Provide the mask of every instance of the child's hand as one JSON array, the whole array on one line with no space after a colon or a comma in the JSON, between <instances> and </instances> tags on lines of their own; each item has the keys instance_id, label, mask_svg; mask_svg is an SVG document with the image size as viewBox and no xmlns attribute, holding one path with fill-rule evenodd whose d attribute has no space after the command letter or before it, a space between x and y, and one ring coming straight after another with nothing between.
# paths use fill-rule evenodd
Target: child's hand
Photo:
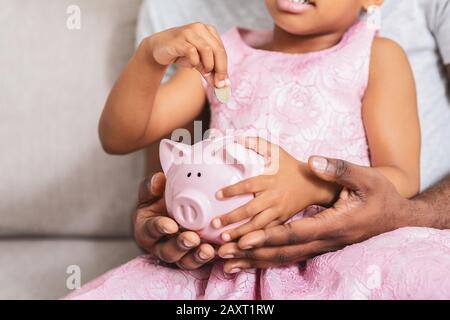
<instances>
[{"instance_id":1,"label":"child's hand","mask_svg":"<svg viewBox=\"0 0 450 320\"><path fill-rule=\"evenodd\" d=\"M278 165L278 168L274 174L258 176L241 182L221 190L217 193L217 197L221 199L240 195L253 193L257 196L247 204L213 221L213 227L220 228L252 217L249 222L235 229L222 233L222 239L227 242L238 238L250 232L284 223L297 213L311 205L330 205L338 192L338 187L334 184L322 181L313 174L305 163L298 161L280 147L258 138L245 138L242 144L246 147L255 151L262 155L271 166Z\"/></svg>"},{"instance_id":2,"label":"child's hand","mask_svg":"<svg viewBox=\"0 0 450 320\"><path fill-rule=\"evenodd\" d=\"M200 23L196 23L174 28L156 34L148 38L146 48L158 64L165 66L172 64L176 64L183 67L194 68L198 70L210 85L220 88L230 85L228 77L227 55L219 34L213 26Z\"/></svg>"}]
</instances>

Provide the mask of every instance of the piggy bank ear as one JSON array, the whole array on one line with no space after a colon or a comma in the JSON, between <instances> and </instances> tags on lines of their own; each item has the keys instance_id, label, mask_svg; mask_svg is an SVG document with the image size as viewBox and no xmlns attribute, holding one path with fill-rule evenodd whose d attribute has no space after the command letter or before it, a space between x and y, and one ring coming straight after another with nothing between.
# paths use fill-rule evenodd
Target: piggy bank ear
<instances>
[{"instance_id":1,"label":"piggy bank ear","mask_svg":"<svg viewBox=\"0 0 450 320\"><path fill-rule=\"evenodd\" d=\"M224 149L224 152L221 154L226 164L234 167L240 171L244 179L252 177L263 174L264 170L264 160L262 156L253 151L246 148L240 144L234 142L232 143L227 143Z\"/></svg>"},{"instance_id":2,"label":"piggy bank ear","mask_svg":"<svg viewBox=\"0 0 450 320\"><path fill-rule=\"evenodd\" d=\"M174 142L167 139L163 139L160 144L160 157L162 168L166 175L172 165L177 163L184 159L191 154L191 147L185 144Z\"/></svg>"}]
</instances>

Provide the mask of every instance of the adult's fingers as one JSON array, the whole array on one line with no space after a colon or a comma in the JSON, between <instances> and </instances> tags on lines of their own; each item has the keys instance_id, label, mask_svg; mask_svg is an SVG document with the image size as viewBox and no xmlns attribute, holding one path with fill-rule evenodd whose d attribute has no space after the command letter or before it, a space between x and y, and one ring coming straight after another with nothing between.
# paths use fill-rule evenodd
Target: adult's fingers
<instances>
[{"instance_id":1,"label":"adult's fingers","mask_svg":"<svg viewBox=\"0 0 450 320\"><path fill-rule=\"evenodd\" d=\"M221 248L219 250L219 256L223 257L226 260L224 268L226 272L233 273L237 271L254 268L260 268L277 267L305 261L319 254L335 250L340 247L330 241L324 241L320 240L305 244L294 246L286 246L267 248L261 248L247 251L239 250L238 248L232 253L226 251Z\"/></svg>"},{"instance_id":2,"label":"adult's fingers","mask_svg":"<svg viewBox=\"0 0 450 320\"><path fill-rule=\"evenodd\" d=\"M154 174L151 178L146 178L141 184L139 190L139 206L149 205L161 198L165 190L166 177L162 172Z\"/></svg>"},{"instance_id":3,"label":"adult's fingers","mask_svg":"<svg viewBox=\"0 0 450 320\"><path fill-rule=\"evenodd\" d=\"M301 262L313 257L318 249L314 249L318 244L311 244L309 248L305 248L290 246L271 248L263 248L250 251L238 251L233 254L235 255L228 255L229 259L225 258L224 271L227 273L237 273L243 270L256 268L260 269L264 269L289 265L293 263Z\"/></svg>"},{"instance_id":4,"label":"adult's fingers","mask_svg":"<svg viewBox=\"0 0 450 320\"><path fill-rule=\"evenodd\" d=\"M248 222L234 229L229 230L222 233L222 239L227 242L240 238L240 237L256 230L259 230L264 228L270 223L275 220L278 213L275 209L269 208L254 217Z\"/></svg>"},{"instance_id":5,"label":"adult's fingers","mask_svg":"<svg viewBox=\"0 0 450 320\"><path fill-rule=\"evenodd\" d=\"M370 190L373 186L375 177L378 177L378 173L375 169L356 165L343 160L326 158L324 157L314 156L309 158L308 164L310 168L315 174L319 178L326 181L335 182L340 185L353 191L363 191Z\"/></svg>"},{"instance_id":6,"label":"adult's fingers","mask_svg":"<svg viewBox=\"0 0 450 320\"><path fill-rule=\"evenodd\" d=\"M145 228L145 232L149 238L155 241L159 241L163 237L167 235L171 235L177 233L179 228L177 223L172 219L168 217L162 216L158 216L150 218L146 221Z\"/></svg>"},{"instance_id":7,"label":"adult's fingers","mask_svg":"<svg viewBox=\"0 0 450 320\"><path fill-rule=\"evenodd\" d=\"M230 274L236 274L242 271L249 269L265 269L274 268L280 266L275 263L276 262L266 261L260 261L245 259L238 259L234 260L230 260L225 262L224 267L224 272Z\"/></svg>"},{"instance_id":8,"label":"adult's fingers","mask_svg":"<svg viewBox=\"0 0 450 320\"><path fill-rule=\"evenodd\" d=\"M155 230L152 229L153 226L159 226L153 218L160 216L167 216L167 211L165 202L163 196L165 189L166 179L164 173L158 173L149 178L147 178L141 183L139 191L139 205L134 215L134 223L136 238L145 247L153 241L156 234ZM177 232L178 227L173 226L173 222L169 222L169 218L158 221L163 224L160 226L162 230L163 225L168 224L165 228L168 233Z\"/></svg>"},{"instance_id":9,"label":"adult's fingers","mask_svg":"<svg viewBox=\"0 0 450 320\"><path fill-rule=\"evenodd\" d=\"M330 240L318 240L307 243L295 245L288 245L273 247L269 247L257 248L249 250L242 250L237 243L231 243L221 246L218 251L218 255L222 258L227 260L234 259L247 259L261 261L271 261L280 264L298 259L302 257L308 257L316 255L316 254L330 250L335 247L334 243Z\"/></svg>"},{"instance_id":10,"label":"adult's fingers","mask_svg":"<svg viewBox=\"0 0 450 320\"><path fill-rule=\"evenodd\" d=\"M173 237L166 241L162 241L154 245L151 250L152 254L163 261L169 263L175 263L182 259L189 251L199 246L200 244L200 239L198 235L194 232L188 232L190 231L182 233L176 237Z\"/></svg>"},{"instance_id":11,"label":"adult's fingers","mask_svg":"<svg viewBox=\"0 0 450 320\"><path fill-rule=\"evenodd\" d=\"M294 245L313 241L325 238L326 234L335 229L332 219L324 218L321 217L329 217L327 212L322 216L323 212L315 216L301 219L285 224L269 228L248 233L241 238L238 243L240 248L244 250L255 248L271 246L275 246Z\"/></svg>"},{"instance_id":12,"label":"adult's fingers","mask_svg":"<svg viewBox=\"0 0 450 320\"><path fill-rule=\"evenodd\" d=\"M167 217L163 216L154 216L148 217L146 212L142 212L143 208L140 212L138 210L138 216L135 223L135 238L137 243L144 249L150 253L156 242L157 242L162 238L177 233L179 228L177 223L173 220ZM140 213L142 216L139 216Z\"/></svg>"},{"instance_id":13,"label":"adult's fingers","mask_svg":"<svg viewBox=\"0 0 450 320\"><path fill-rule=\"evenodd\" d=\"M186 254L182 259L177 262L177 266L183 269L190 270L194 270L200 268L206 264L214 259L215 255L215 251L213 247L209 244L204 243L199 246L196 250L192 250Z\"/></svg>"}]
</instances>

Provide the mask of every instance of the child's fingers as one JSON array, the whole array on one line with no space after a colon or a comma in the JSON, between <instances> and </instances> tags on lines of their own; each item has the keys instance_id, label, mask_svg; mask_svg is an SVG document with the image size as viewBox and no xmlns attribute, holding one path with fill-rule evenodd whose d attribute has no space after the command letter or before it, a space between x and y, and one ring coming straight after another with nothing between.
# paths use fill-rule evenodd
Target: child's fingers
<instances>
[{"instance_id":1,"label":"child's fingers","mask_svg":"<svg viewBox=\"0 0 450 320\"><path fill-rule=\"evenodd\" d=\"M201 24L195 24L189 29L185 30L184 34L185 40L194 46L197 50L201 58L201 62L197 69L204 75L205 79L211 77L213 86L220 87L227 83L226 79L228 79L227 72L227 55L222 42L215 37L205 25Z\"/></svg>"},{"instance_id":2,"label":"child's fingers","mask_svg":"<svg viewBox=\"0 0 450 320\"><path fill-rule=\"evenodd\" d=\"M228 59L226 51L223 43L220 36L216 30L213 26L201 24L198 28L198 31L201 37L206 41L213 52L214 62L213 70L209 70L213 77L214 87L220 88L231 85L231 84L228 78Z\"/></svg>"},{"instance_id":3,"label":"child's fingers","mask_svg":"<svg viewBox=\"0 0 450 320\"><path fill-rule=\"evenodd\" d=\"M278 213L274 208L270 208L257 215L251 220L243 225L234 229L223 232L221 237L223 241L227 242L232 241L239 238L244 235L251 232L262 229L270 223L277 218Z\"/></svg>"},{"instance_id":4,"label":"child's fingers","mask_svg":"<svg viewBox=\"0 0 450 320\"><path fill-rule=\"evenodd\" d=\"M211 72L207 72L203 66L202 59L199 52L195 46L187 42L183 42L181 45L180 54L181 57L176 60L176 65L181 67L188 68L194 68L200 73L210 86L214 86L214 78Z\"/></svg>"},{"instance_id":5,"label":"child's fingers","mask_svg":"<svg viewBox=\"0 0 450 320\"><path fill-rule=\"evenodd\" d=\"M231 86L230 80L228 76L228 56L224 46L220 37L215 28L211 26L207 26L208 30L215 38L217 42L217 46L214 51L214 74L216 87L221 88L225 86Z\"/></svg>"},{"instance_id":6,"label":"child's fingers","mask_svg":"<svg viewBox=\"0 0 450 320\"><path fill-rule=\"evenodd\" d=\"M214 82L214 78L213 73L209 70L211 70L211 66L207 67L204 66L203 60L207 59L204 54L202 58L201 54L195 46L191 44L186 42L185 44L186 48L186 56L178 59L176 63L179 66L187 68L194 68L200 73L210 86L214 87L215 83ZM212 57L209 61L213 61Z\"/></svg>"},{"instance_id":7,"label":"child's fingers","mask_svg":"<svg viewBox=\"0 0 450 320\"><path fill-rule=\"evenodd\" d=\"M212 223L213 227L218 229L241 221L246 219L251 218L269 208L274 204L274 197L269 194L271 193L262 193L261 195L255 198L248 203L227 214L221 216L213 220Z\"/></svg>"},{"instance_id":8,"label":"child's fingers","mask_svg":"<svg viewBox=\"0 0 450 320\"><path fill-rule=\"evenodd\" d=\"M210 73L214 70L214 52L212 47L206 40L204 36L192 32L186 34L186 40L197 49L201 59L202 72L205 74Z\"/></svg>"},{"instance_id":9,"label":"child's fingers","mask_svg":"<svg viewBox=\"0 0 450 320\"><path fill-rule=\"evenodd\" d=\"M177 261L177 266L182 269L189 270L195 270L202 267L207 263L214 259L215 255L215 250L211 245L207 244L201 244L197 250L193 250L188 253L178 262Z\"/></svg>"},{"instance_id":10,"label":"child's fingers","mask_svg":"<svg viewBox=\"0 0 450 320\"><path fill-rule=\"evenodd\" d=\"M214 54L214 70L213 70L215 85L216 87L220 88L231 85L228 75L228 59L226 51L223 43L218 33L214 27L209 25L205 25L207 32L205 35L205 39L209 44L213 50Z\"/></svg>"},{"instance_id":11,"label":"child's fingers","mask_svg":"<svg viewBox=\"0 0 450 320\"><path fill-rule=\"evenodd\" d=\"M228 76L228 66L227 55L224 49L220 49L215 53L214 57L215 59L214 76L215 86L218 88L229 87L231 86L231 82Z\"/></svg>"},{"instance_id":12,"label":"child's fingers","mask_svg":"<svg viewBox=\"0 0 450 320\"><path fill-rule=\"evenodd\" d=\"M240 182L222 189L217 192L216 197L219 199L223 199L246 194L253 194L261 192L267 189L270 184L272 177L270 176L257 176Z\"/></svg>"},{"instance_id":13,"label":"child's fingers","mask_svg":"<svg viewBox=\"0 0 450 320\"><path fill-rule=\"evenodd\" d=\"M177 65L194 68L200 72L210 86L221 87L229 84L228 75L228 61L226 51L220 37L212 26L207 26L201 23L194 23L184 29L176 47L176 53L171 54L179 57L176 61Z\"/></svg>"},{"instance_id":14,"label":"child's fingers","mask_svg":"<svg viewBox=\"0 0 450 320\"><path fill-rule=\"evenodd\" d=\"M192 68L198 68L201 63L201 59L196 47L193 45L187 42L183 41L183 42L179 44L179 48L176 50L180 53L176 53L181 57L176 60L176 64L181 67Z\"/></svg>"}]
</instances>

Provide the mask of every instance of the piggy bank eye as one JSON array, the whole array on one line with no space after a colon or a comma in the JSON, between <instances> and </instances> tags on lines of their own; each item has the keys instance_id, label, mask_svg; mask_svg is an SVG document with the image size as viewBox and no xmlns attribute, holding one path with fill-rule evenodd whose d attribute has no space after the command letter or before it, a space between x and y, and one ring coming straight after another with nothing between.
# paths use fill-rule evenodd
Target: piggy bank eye
<instances>
[{"instance_id":1,"label":"piggy bank eye","mask_svg":"<svg viewBox=\"0 0 450 320\"><path fill-rule=\"evenodd\" d=\"M187 175L188 178L191 177L192 173L190 171Z\"/></svg>"},{"instance_id":2,"label":"piggy bank eye","mask_svg":"<svg viewBox=\"0 0 450 320\"><path fill-rule=\"evenodd\" d=\"M201 177L202 175L199 171L197 174L198 177Z\"/></svg>"}]
</instances>

